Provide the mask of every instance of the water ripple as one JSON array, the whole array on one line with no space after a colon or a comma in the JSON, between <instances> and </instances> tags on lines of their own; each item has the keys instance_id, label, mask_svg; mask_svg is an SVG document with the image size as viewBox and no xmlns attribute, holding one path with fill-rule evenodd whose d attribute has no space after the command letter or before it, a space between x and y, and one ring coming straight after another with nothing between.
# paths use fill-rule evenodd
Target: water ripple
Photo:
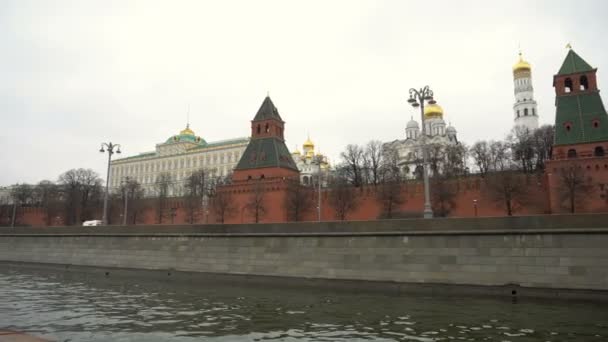
<instances>
[{"instance_id":1,"label":"water ripple","mask_svg":"<svg viewBox=\"0 0 608 342\"><path fill-rule=\"evenodd\" d=\"M423 342L446 341L604 341L608 333L608 307L591 304L555 302L521 302L516 304L506 301L487 299L403 296L339 293L316 289L304 290L273 289L231 285L181 283L146 279L114 279L74 273L57 273L41 270L24 269L0 269L0 328L26 331L39 336L59 341L200 341L365 341L414 341Z\"/></svg>"}]
</instances>

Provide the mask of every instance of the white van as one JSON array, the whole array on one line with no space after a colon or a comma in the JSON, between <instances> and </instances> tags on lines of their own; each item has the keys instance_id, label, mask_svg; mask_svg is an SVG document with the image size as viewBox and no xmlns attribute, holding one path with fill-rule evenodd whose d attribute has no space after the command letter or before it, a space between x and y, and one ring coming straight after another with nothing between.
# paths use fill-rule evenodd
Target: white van
<instances>
[{"instance_id":1,"label":"white van","mask_svg":"<svg viewBox=\"0 0 608 342\"><path fill-rule=\"evenodd\" d=\"M90 220L88 221L84 221L82 225L85 226L100 226L102 225L102 221L100 220Z\"/></svg>"}]
</instances>

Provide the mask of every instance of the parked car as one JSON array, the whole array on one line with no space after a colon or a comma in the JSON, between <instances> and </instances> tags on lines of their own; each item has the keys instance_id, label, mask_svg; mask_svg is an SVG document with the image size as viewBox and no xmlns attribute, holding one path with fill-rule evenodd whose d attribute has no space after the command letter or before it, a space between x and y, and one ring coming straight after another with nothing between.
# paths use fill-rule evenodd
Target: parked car
<instances>
[{"instance_id":1,"label":"parked car","mask_svg":"<svg viewBox=\"0 0 608 342\"><path fill-rule=\"evenodd\" d=\"M82 225L85 226L100 226L102 225L102 221L100 220L87 220L89 221L84 221Z\"/></svg>"}]
</instances>

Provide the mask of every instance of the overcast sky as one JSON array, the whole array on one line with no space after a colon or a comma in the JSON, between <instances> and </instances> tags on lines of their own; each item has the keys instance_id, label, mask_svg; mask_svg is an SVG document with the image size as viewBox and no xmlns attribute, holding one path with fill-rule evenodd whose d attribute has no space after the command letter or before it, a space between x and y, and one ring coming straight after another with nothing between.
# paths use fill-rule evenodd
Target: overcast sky
<instances>
[{"instance_id":1,"label":"overcast sky","mask_svg":"<svg viewBox=\"0 0 608 342\"><path fill-rule=\"evenodd\" d=\"M74 167L92 168L105 178L106 156L98 152L100 142L122 143L124 156L148 151L185 127L189 104L191 129L208 141L248 136L250 122L268 92L286 123L287 147L301 146L308 135L335 164L347 143L363 144L372 139L387 141L404 138L406 121L420 114L406 104L408 88L430 85L449 122L457 128L460 141L470 144L480 139L502 139L512 126L513 85L511 68L517 59L518 45L533 68L533 79L541 123L551 123L554 118L554 94L551 81L565 57L567 42L591 65L599 68L599 87L608 87L607 1L298 1L17 1L0 2L0 78L0 185L57 178L59 174Z\"/></svg>"}]
</instances>

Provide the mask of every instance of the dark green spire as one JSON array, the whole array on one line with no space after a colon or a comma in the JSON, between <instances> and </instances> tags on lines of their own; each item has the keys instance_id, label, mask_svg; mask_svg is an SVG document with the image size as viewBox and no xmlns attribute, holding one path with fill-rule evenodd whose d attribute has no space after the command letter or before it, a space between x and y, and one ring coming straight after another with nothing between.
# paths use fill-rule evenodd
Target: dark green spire
<instances>
[{"instance_id":1,"label":"dark green spire","mask_svg":"<svg viewBox=\"0 0 608 342\"><path fill-rule=\"evenodd\" d=\"M253 121L257 121L271 119L276 119L280 121L283 121L280 116L278 110L273 103L268 95L264 100L255 117Z\"/></svg>"},{"instance_id":2,"label":"dark green spire","mask_svg":"<svg viewBox=\"0 0 608 342\"><path fill-rule=\"evenodd\" d=\"M587 72L595 69L592 67L577 54L574 50L570 49L557 75L564 75L569 74Z\"/></svg>"}]
</instances>

